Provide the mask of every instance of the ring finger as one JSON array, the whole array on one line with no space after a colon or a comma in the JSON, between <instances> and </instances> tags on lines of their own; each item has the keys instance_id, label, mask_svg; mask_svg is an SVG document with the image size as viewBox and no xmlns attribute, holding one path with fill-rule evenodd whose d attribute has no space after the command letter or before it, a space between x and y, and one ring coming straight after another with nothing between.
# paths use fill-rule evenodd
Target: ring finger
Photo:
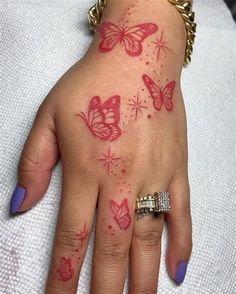
<instances>
[{"instance_id":1,"label":"ring finger","mask_svg":"<svg viewBox=\"0 0 236 294\"><path fill-rule=\"evenodd\" d=\"M141 216L136 214L134 221L134 225L133 236L131 244L130 257L130 275L129 292L130 294L139 293L157 293L157 289L159 270L161 251L161 238L163 229L164 219L164 214L162 213L155 215L149 213Z\"/></svg>"}]
</instances>

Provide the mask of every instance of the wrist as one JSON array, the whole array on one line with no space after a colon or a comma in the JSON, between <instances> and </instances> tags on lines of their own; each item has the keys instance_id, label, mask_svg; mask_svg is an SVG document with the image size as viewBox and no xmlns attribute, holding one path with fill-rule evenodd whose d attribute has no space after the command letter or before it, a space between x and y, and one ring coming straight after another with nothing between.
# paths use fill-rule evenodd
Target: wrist
<instances>
[{"instance_id":1,"label":"wrist","mask_svg":"<svg viewBox=\"0 0 236 294\"><path fill-rule=\"evenodd\" d=\"M158 25L159 29L163 29L167 30L170 38L174 41L179 43L185 50L186 40L186 30L184 22L181 16L174 6L167 0L150 0L146 1L124 0L110 0L107 6L104 11L102 22L111 20L118 23L122 19L129 20L129 23L134 25L141 22L145 22L154 23Z\"/></svg>"},{"instance_id":2,"label":"wrist","mask_svg":"<svg viewBox=\"0 0 236 294\"><path fill-rule=\"evenodd\" d=\"M88 52L90 64L112 64L122 71L123 67L135 72L137 68L141 68L145 71L153 71L165 75L174 74L176 80L179 79L182 67L186 44L186 31L184 22L181 16L172 4L167 0L132 1L122 0L110 0L103 13L101 24L98 28L93 42ZM158 28L150 34L150 29L147 35L139 40L134 47L140 43L143 51L133 56L127 56L133 54L127 54L127 47L131 46L133 42L129 35L136 37L137 35L131 33L135 30L131 28L139 27L142 29L145 24ZM100 48L105 39L109 42L106 44L108 48ZM163 48L159 47L162 42Z\"/></svg>"}]
</instances>

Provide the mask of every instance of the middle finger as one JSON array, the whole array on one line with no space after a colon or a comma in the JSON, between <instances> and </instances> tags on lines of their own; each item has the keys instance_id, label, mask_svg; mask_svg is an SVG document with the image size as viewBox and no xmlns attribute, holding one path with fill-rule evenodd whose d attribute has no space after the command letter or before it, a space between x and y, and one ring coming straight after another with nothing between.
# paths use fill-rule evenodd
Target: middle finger
<instances>
[{"instance_id":1,"label":"middle finger","mask_svg":"<svg viewBox=\"0 0 236 294\"><path fill-rule=\"evenodd\" d=\"M113 187L105 188L99 196L100 199L98 207L98 220L97 220L93 266L91 293L107 293L118 294L123 293L126 272L128 265L128 256L131 240L133 225L134 203L134 197L130 193L128 197L119 192Z\"/></svg>"}]
</instances>

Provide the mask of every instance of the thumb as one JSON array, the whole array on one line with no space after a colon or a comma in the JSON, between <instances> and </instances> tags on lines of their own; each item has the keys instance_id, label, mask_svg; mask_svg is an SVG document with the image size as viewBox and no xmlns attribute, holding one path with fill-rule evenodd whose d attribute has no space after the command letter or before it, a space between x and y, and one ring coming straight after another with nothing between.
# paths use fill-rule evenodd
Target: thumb
<instances>
[{"instance_id":1,"label":"thumb","mask_svg":"<svg viewBox=\"0 0 236 294\"><path fill-rule=\"evenodd\" d=\"M42 198L48 187L51 178L52 170L59 158L59 150L55 133L54 112L51 105L45 100L41 105L38 111L32 128L24 146L18 165L18 182L13 193L10 204L10 213L13 214L16 212L24 211L30 208L38 202Z\"/></svg>"}]
</instances>

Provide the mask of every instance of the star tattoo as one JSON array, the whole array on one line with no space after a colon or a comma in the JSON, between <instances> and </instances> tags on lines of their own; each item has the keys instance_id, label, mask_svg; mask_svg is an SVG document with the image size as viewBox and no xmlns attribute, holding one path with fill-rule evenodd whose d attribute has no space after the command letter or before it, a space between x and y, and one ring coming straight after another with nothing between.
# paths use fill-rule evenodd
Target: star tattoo
<instances>
[{"instance_id":1,"label":"star tattoo","mask_svg":"<svg viewBox=\"0 0 236 294\"><path fill-rule=\"evenodd\" d=\"M81 244L81 248L83 247L83 243L87 238L89 234L89 233L86 227L86 221L83 228L83 230L81 230L79 234L76 234L76 239L79 240L80 240Z\"/></svg>"},{"instance_id":2,"label":"star tattoo","mask_svg":"<svg viewBox=\"0 0 236 294\"><path fill-rule=\"evenodd\" d=\"M158 62L162 51L166 54L167 49L168 50L171 51L171 49L170 48L166 46L167 42L163 40L163 32L162 30L161 35L159 39L157 37L156 40L157 41L153 42L156 46L155 45L155 49L157 49L157 62Z\"/></svg>"},{"instance_id":3,"label":"star tattoo","mask_svg":"<svg viewBox=\"0 0 236 294\"><path fill-rule=\"evenodd\" d=\"M115 153L111 151L111 147L110 146L107 152L108 153L103 153L103 157L96 160L103 162L101 163L103 163L103 167L107 170L108 174L110 174L111 169L114 164L121 159L121 157L117 157Z\"/></svg>"},{"instance_id":4,"label":"star tattoo","mask_svg":"<svg viewBox=\"0 0 236 294\"><path fill-rule=\"evenodd\" d=\"M140 99L139 94L135 97L136 99L133 98L130 103L126 104L129 106L131 106L131 112L135 112L135 121L137 120L138 116L138 114L143 114L143 109L147 109L148 107L143 104L145 103L141 100Z\"/></svg>"}]
</instances>

